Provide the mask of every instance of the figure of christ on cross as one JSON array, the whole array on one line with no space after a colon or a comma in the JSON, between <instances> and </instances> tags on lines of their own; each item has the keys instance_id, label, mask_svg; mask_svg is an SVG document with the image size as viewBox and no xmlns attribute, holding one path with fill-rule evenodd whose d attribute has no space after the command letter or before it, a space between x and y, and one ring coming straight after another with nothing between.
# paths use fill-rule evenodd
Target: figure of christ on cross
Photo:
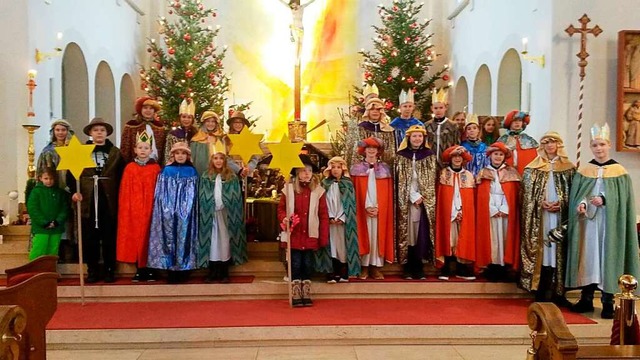
<instances>
[{"instance_id":1,"label":"figure of christ on cross","mask_svg":"<svg viewBox=\"0 0 640 360\"><path fill-rule=\"evenodd\" d=\"M300 82L301 76L301 68L300 63L304 31L303 20L304 9L316 0L309 0L301 5L301 0L291 0L287 1L283 0L278 0L283 4L290 8L293 18L290 27L291 42L293 42L295 46L295 59L294 82L294 121L300 121L301 115L301 86Z\"/></svg>"}]
</instances>

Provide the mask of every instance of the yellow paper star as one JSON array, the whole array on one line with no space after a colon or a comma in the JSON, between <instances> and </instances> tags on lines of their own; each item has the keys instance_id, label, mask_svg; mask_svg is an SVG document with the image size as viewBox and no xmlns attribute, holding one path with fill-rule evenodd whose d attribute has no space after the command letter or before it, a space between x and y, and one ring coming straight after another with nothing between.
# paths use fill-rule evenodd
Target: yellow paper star
<instances>
[{"instance_id":1,"label":"yellow paper star","mask_svg":"<svg viewBox=\"0 0 640 360\"><path fill-rule=\"evenodd\" d=\"M242 130L240 134L230 134L228 135L232 145L229 151L229 155L239 155L242 159L244 164L248 163L253 155L259 155L263 154L260 144L263 136L262 134L252 134L246 125Z\"/></svg>"},{"instance_id":2,"label":"yellow paper star","mask_svg":"<svg viewBox=\"0 0 640 360\"><path fill-rule=\"evenodd\" d=\"M280 143L268 144L268 147L272 155L272 159L269 166L271 168L276 168L280 169L282 175L284 176L285 180L289 180L290 173L293 168L304 167L304 165L299 157L300 152L303 146L303 142L293 143L290 140L287 135L283 135Z\"/></svg>"},{"instance_id":3,"label":"yellow paper star","mask_svg":"<svg viewBox=\"0 0 640 360\"><path fill-rule=\"evenodd\" d=\"M76 180L80 178L82 172L85 168L92 167L97 167L91 155L95 146L94 144L85 145L81 144L77 137L74 135L69 142L68 146L60 147L55 147L55 150L60 157L60 162L57 167L57 170L69 170L73 175Z\"/></svg>"}]
</instances>

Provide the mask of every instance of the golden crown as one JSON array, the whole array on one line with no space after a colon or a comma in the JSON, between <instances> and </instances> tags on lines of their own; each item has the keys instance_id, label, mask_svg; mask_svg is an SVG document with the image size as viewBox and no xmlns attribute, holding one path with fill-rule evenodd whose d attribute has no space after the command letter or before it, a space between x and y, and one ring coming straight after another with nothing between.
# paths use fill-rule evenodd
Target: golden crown
<instances>
[{"instance_id":1,"label":"golden crown","mask_svg":"<svg viewBox=\"0 0 640 360\"><path fill-rule=\"evenodd\" d=\"M479 127L480 127L478 117L476 114L470 113L466 115L465 126L469 125L470 124L475 124Z\"/></svg>"},{"instance_id":2,"label":"golden crown","mask_svg":"<svg viewBox=\"0 0 640 360\"><path fill-rule=\"evenodd\" d=\"M215 154L220 153L227 155L226 147L223 143L216 139L213 143L209 143L209 148L210 152L209 153L211 157Z\"/></svg>"},{"instance_id":3,"label":"golden crown","mask_svg":"<svg viewBox=\"0 0 640 360\"><path fill-rule=\"evenodd\" d=\"M591 129L591 140L606 140L604 141L610 142L610 130L609 126L606 123L602 126L597 125L599 124L594 124Z\"/></svg>"},{"instance_id":4,"label":"golden crown","mask_svg":"<svg viewBox=\"0 0 640 360\"><path fill-rule=\"evenodd\" d=\"M136 135L136 142L134 143L138 144L140 142L148 143L151 147L153 143L153 139L151 135L145 130L141 131L143 132L138 132Z\"/></svg>"},{"instance_id":5,"label":"golden crown","mask_svg":"<svg viewBox=\"0 0 640 360\"><path fill-rule=\"evenodd\" d=\"M187 99L184 99L181 104L179 108L179 114L188 114L194 117L195 113L195 103L192 101L188 102Z\"/></svg>"},{"instance_id":6,"label":"golden crown","mask_svg":"<svg viewBox=\"0 0 640 360\"><path fill-rule=\"evenodd\" d=\"M447 100L448 96L447 90L443 88L440 88L442 89L436 91L435 88L432 92L432 104L437 103L442 103L447 104Z\"/></svg>"},{"instance_id":7,"label":"golden crown","mask_svg":"<svg viewBox=\"0 0 640 360\"><path fill-rule=\"evenodd\" d=\"M379 96L379 91L377 85L375 84L369 85L371 84L366 84L363 89L363 95L365 98L371 95Z\"/></svg>"}]
</instances>

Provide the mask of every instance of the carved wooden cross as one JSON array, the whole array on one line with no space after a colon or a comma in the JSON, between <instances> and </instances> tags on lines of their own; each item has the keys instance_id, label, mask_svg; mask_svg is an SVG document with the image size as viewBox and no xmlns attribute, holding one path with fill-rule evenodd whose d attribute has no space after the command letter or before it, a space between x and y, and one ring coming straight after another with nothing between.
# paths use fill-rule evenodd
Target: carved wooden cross
<instances>
[{"instance_id":1,"label":"carved wooden cross","mask_svg":"<svg viewBox=\"0 0 640 360\"><path fill-rule=\"evenodd\" d=\"M586 40L587 34L592 33L596 38L603 31L597 24L592 28L587 28L587 24L591 21L589 17L585 14L579 19L582 27L577 28L571 25L564 30L571 36L576 33L580 33L581 37L581 45L580 52L575 55L581 60L578 63L580 70L580 76L582 80L585 76L585 68L588 63L585 59L590 55L586 50Z\"/></svg>"}]
</instances>

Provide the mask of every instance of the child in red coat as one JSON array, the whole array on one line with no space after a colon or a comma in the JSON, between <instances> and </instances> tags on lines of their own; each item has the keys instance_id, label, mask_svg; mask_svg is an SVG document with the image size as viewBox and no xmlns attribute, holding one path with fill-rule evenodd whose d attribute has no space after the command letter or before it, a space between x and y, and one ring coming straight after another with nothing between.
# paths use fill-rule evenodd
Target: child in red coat
<instances>
[{"instance_id":1,"label":"child in red coat","mask_svg":"<svg viewBox=\"0 0 640 360\"><path fill-rule=\"evenodd\" d=\"M291 229L289 238L291 249L291 276L294 307L307 306L312 306L312 301L310 297L311 287L311 276L313 271L314 251L329 244L329 221L328 210L326 202L325 191L313 173L313 164L307 156L299 156L306 167L295 169L291 182L285 184L278 208L278 216L282 230L286 229L288 221Z\"/></svg>"}]
</instances>

